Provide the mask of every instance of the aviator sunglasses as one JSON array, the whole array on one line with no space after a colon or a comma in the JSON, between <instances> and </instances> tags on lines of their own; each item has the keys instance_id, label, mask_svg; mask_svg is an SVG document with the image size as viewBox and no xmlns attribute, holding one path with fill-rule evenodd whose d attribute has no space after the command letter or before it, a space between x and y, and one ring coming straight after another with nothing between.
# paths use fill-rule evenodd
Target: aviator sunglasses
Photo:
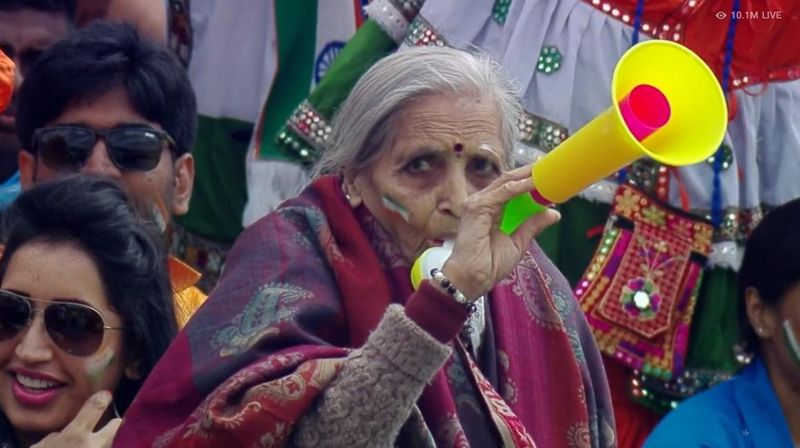
<instances>
[{"instance_id":1,"label":"aviator sunglasses","mask_svg":"<svg viewBox=\"0 0 800 448\"><path fill-rule=\"evenodd\" d=\"M107 325L99 311L88 305L56 299L51 300L33 299L5 290L0 290L0 343L14 338L25 328L31 324L34 312L43 312L45 331L59 349L72 355L81 357L91 355L99 349L103 339L105 330L123 330L125 327L112 327ZM33 302L44 303L44 309L37 309L33 308Z\"/></svg>"},{"instance_id":2,"label":"aviator sunglasses","mask_svg":"<svg viewBox=\"0 0 800 448\"><path fill-rule=\"evenodd\" d=\"M32 144L34 152L38 155L46 166L56 171L76 171L82 168L91 154L98 138L104 138L109 157L116 167L123 171L150 171L159 164L164 142L168 143L175 151L177 147L175 141L164 131L145 126L128 126L99 130L73 125L40 128L34 132Z\"/></svg>"}]
</instances>

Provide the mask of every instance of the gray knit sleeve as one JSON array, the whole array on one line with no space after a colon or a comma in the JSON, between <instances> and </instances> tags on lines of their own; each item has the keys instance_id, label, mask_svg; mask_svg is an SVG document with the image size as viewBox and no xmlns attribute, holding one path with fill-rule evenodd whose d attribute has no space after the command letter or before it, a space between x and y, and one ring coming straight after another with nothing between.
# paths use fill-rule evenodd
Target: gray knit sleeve
<instances>
[{"instance_id":1,"label":"gray knit sleeve","mask_svg":"<svg viewBox=\"0 0 800 448\"><path fill-rule=\"evenodd\" d=\"M406 316L402 305L392 305L387 310L381 322L362 347L349 355L336 379L329 385L312 407L300 420L292 435L291 446L302 447L385 447L392 446L425 386L442 366L451 353L450 348L436 340Z\"/></svg>"}]
</instances>

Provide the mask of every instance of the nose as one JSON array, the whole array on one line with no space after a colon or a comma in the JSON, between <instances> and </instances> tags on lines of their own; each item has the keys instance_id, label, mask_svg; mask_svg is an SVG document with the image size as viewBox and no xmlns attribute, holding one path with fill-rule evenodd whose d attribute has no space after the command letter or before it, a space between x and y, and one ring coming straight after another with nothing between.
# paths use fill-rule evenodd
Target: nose
<instances>
[{"instance_id":1,"label":"nose","mask_svg":"<svg viewBox=\"0 0 800 448\"><path fill-rule=\"evenodd\" d=\"M50 339L46 332L41 313L37 313L28 327L22 330L23 334L15 348L15 354L21 361L31 364L47 362L53 359L53 352Z\"/></svg>"},{"instance_id":2,"label":"nose","mask_svg":"<svg viewBox=\"0 0 800 448\"><path fill-rule=\"evenodd\" d=\"M89 156L85 162L81 170L81 173L105 176L112 178L117 178L121 177L121 173L109 156L107 146L103 138L98 138Z\"/></svg>"},{"instance_id":3,"label":"nose","mask_svg":"<svg viewBox=\"0 0 800 448\"><path fill-rule=\"evenodd\" d=\"M444 182L440 185L441 191L440 191L438 207L439 211L454 217L460 219L463 213L465 203L471 191L471 186L464 172L460 170L449 170Z\"/></svg>"}]
</instances>

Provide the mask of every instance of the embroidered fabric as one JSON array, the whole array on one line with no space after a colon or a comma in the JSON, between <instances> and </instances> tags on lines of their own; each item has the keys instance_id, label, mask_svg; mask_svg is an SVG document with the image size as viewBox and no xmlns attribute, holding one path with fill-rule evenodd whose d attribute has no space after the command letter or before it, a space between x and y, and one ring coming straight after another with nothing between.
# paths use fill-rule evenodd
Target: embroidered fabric
<instances>
[{"instance_id":1,"label":"embroidered fabric","mask_svg":"<svg viewBox=\"0 0 800 448\"><path fill-rule=\"evenodd\" d=\"M704 263L711 249L712 226L708 223L693 219L667 206L657 203L629 185L621 185L615 197L612 215L593 259L575 291L602 351L630 367L661 379L668 380L682 372L685 362L689 338L689 331Z\"/></svg>"}]
</instances>

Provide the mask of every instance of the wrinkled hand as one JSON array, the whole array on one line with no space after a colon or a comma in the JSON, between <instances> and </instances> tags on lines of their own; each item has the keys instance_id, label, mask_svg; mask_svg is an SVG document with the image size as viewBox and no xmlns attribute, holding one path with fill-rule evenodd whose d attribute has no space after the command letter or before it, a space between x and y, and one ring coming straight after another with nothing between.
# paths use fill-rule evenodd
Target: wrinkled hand
<instances>
[{"instance_id":1,"label":"wrinkled hand","mask_svg":"<svg viewBox=\"0 0 800 448\"><path fill-rule=\"evenodd\" d=\"M110 447L115 434L121 423L121 419L117 418L110 420L103 428L96 432L92 432L104 414L112 400L111 394L104 390L91 396L84 404L76 416L62 431L51 433L31 448L95 447L101 448Z\"/></svg>"},{"instance_id":2,"label":"wrinkled hand","mask_svg":"<svg viewBox=\"0 0 800 448\"><path fill-rule=\"evenodd\" d=\"M517 228L513 234L507 235L499 229L505 203L515 196L531 191L534 187L531 177L531 165L526 166L504 173L484 189L472 195L467 199L453 248L452 254L441 270L446 277L469 299L475 299L484 294L511 271L520 260L529 246L532 239L547 227L557 222L560 218L560 214L554 210L549 209L530 218Z\"/></svg>"}]
</instances>

